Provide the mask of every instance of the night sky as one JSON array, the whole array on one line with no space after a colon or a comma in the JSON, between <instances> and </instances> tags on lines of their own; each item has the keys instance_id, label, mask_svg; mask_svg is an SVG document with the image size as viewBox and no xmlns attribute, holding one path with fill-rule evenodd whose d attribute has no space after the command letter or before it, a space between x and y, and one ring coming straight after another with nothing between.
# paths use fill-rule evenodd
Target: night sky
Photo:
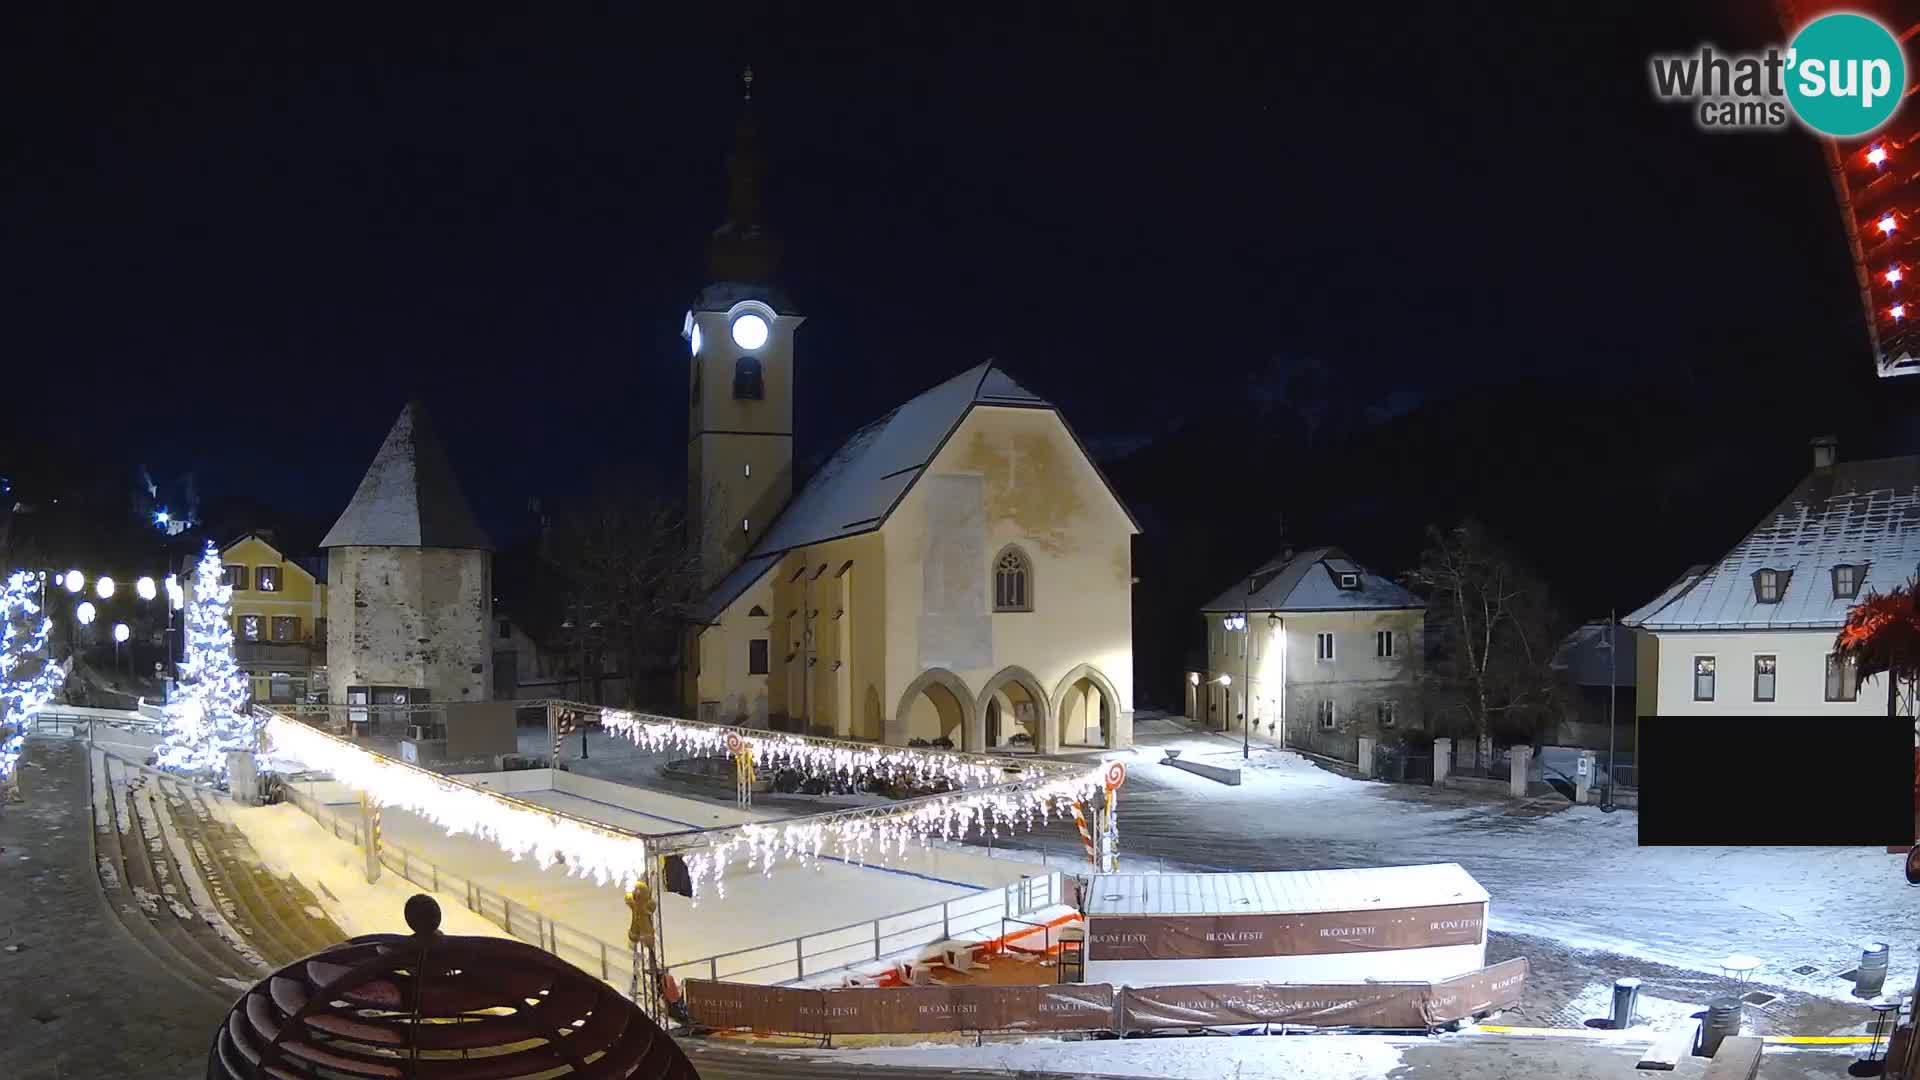
<instances>
[{"instance_id":1,"label":"night sky","mask_svg":"<svg viewBox=\"0 0 1920 1080\"><path fill-rule=\"evenodd\" d=\"M1428 5L1395 13L1352 4L1211 22L1182 5L1156 20L1095 8L1052 19L969 7L969 21L936 25L910 4L885 17L820 21L819 5L720 6L678 24L643 5L486 6L203 10L149 5L9 11L0 60L7 160L0 170L0 355L29 403L10 435L121 467L148 465L164 486L191 471L203 496L243 494L322 519L337 513L407 396L426 398L483 519L502 538L526 531L529 496L560 502L604 474L644 489L679 493L684 477L686 355L680 318L704 279L704 239L724 213L724 162L748 59L770 159L769 217L786 242L781 283L809 319L797 342L799 457L806 463L903 399L989 356L1057 405L1098 450L1137 447L1248 393L1252 375L1320 363L1355 401L1404 407L1489 383L1545 381L1573 411L1594 385L1658 395L1677 379L1720 379L1835 403L1912 392L1876 381L1831 189L1816 144L1805 135L1705 135L1648 90L1650 51L1762 45L1780 35L1751 4L1588 6L1577 19L1547 18L1539 6Z\"/></svg>"}]
</instances>

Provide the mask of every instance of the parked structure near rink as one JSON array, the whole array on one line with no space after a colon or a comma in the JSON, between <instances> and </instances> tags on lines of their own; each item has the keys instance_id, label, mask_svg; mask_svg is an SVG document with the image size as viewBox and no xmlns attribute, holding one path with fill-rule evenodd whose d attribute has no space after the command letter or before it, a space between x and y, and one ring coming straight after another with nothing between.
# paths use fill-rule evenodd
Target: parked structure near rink
<instances>
[{"instance_id":1,"label":"parked structure near rink","mask_svg":"<svg viewBox=\"0 0 1920 1080\"><path fill-rule=\"evenodd\" d=\"M1458 863L1415 866L1257 873L1106 875L1092 877L1085 894L1087 980L1133 986L1157 986L1225 981L1298 983L1437 982L1480 969L1485 964L1488 893Z\"/></svg>"}]
</instances>

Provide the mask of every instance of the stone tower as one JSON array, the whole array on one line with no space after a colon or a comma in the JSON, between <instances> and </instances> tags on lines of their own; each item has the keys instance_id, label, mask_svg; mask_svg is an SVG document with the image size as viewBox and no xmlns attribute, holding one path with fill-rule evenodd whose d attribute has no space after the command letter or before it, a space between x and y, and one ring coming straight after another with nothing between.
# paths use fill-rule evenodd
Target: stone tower
<instances>
[{"instance_id":1,"label":"stone tower","mask_svg":"<svg viewBox=\"0 0 1920 1080\"><path fill-rule=\"evenodd\" d=\"M745 93L728 164L730 187L726 221L712 233L707 256L711 282L696 298L682 329L691 351L687 510L690 536L701 552L703 581L709 584L726 574L754 544L792 495L793 374L791 340L802 319L772 284L780 246L764 219L765 157L751 100L752 72L744 75Z\"/></svg>"},{"instance_id":2,"label":"stone tower","mask_svg":"<svg viewBox=\"0 0 1920 1080\"><path fill-rule=\"evenodd\" d=\"M486 700L490 685L491 555L489 542L472 515L451 466L421 404L412 401L402 410L349 504L322 542L328 556L328 638L329 696L334 703L347 703L350 689L406 690L409 703Z\"/></svg>"}]
</instances>

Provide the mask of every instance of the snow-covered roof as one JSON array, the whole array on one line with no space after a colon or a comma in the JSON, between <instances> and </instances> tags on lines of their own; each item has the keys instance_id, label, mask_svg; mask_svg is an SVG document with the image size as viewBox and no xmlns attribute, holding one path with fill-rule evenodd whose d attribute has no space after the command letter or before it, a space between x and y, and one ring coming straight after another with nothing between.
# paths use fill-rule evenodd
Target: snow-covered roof
<instances>
[{"instance_id":1,"label":"snow-covered roof","mask_svg":"<svg viewBox=\"0 0 1920 1080\"><path fill-rule=\"evenodd\" d=\"M1256 590L1250 601L1246 593L1248 578L1244 576L1201 609L1205 613L1242 611L1305 612L1418 609L1425 607L1424 601L1396 583L1358 564L1337 547L1322 547L1300 552L1282 562L1274 561L1281 568ZM1358 589L1340 589L1338 574L1356 573L1360 580ZM1267 577L1257 570L1248 577Z\"/></svg>"},{"instance_id":2,"label":"snow-covered roof","mask_svg":"<svg viewBox=\"0 0 1920 1080\"><path fill-rule=\"evenodd\" d=\"M322 540L321 547L380 546L490 549L489 541L472 516L449 461L421 404L413 401L405 407L383 443L345 511Z\"/></svg>"},{"instance_id":3,"label":"snow-covered roof","mask_svg":"<svg viewBox=\"0 0 1920 1080\"><path fill-rule=\"evenodd\" d=\"M1634 613L1633 621L1649 630L1772 629L1837 629L1860 596L1901 586L1920 568L1920 455L1836 464L1830 468L1816 468L1737 546L1690 585L1669 590L1657 608L1651 605ZM1783 572L1786 585L1777 602L1762 602L1756 593L1755 574L1763 569ZM1835 596L1832 569L1838 565L1860 566L1861 583L1856 597Z\"/></svg>"},{"instance_id":4,"label":"snow-covered roof","mask_svg":"<svg viewBox=\"0 0 1920 1080\"><path fill-rule=\"evenodd\" d=\"M1564 673L1575 685L1597 687L1612 685L1631 687L1635 684L1635 647L1632 632L1623 625L1615 629L1609 643L1608 624L1604 620L1585 624L1563 639L1552 661L1553 669Z\"/></svg>"},{"instance_id":5,"label":"snow-covered roof","mask_svg":"<svg viewBox=\"0 0 1920 1080\"><path fill-rule=\"evenodd\" d=\"M1651 601L1621 619L1622 624L1631 627L1640 627L1645 619L1657 613L1678 596L1694 586L1709 568L1708 564L1693 565Z\"/></svg>"},{"instance_id":6,"label":"snow-covered roof","mask_svg":"<svg viewBox=\"0 0 1920 1080\"><path fill-rule=\"evenodd\" d=\"M1085 894L1087 916L1115 915L1262 914L1379 910L1436 905L1488 902L1489 894L1461 865L1452 863L1387 867L1271 872L1095 875Z\"/></svg>"},{"instance_id":7,"label":"snow-covered roof","mask_svg":"<svg viewBox=\"0 0 1920 1080\"><path fill-rule=\"evenodd\" d=\"M691 612L696 619L711 621L759 578L781 553L879 529L975 405L1054 409L987 361L920 394L873 423L855 432L784 507L752 551ZM1114 492L1114 501L1134 520Z\"/></svg>"}]
</instances>

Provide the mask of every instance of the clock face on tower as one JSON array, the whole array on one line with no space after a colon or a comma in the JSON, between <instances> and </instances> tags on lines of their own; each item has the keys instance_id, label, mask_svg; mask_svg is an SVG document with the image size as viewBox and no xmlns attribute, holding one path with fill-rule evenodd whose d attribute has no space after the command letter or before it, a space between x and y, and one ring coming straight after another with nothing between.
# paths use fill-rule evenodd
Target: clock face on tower
<instances>
[{"instance_id":1,"label":"clock face on tower","mask_svg":"<svg viewBox=\"0 0 1920 1080\"><path fill-rule=\"evenodd\" d=\"M769 328L766 320L757 314L745 313L736 318L731 325L731 334L735 344L746 350L757 350L766 344L769 336Z\"/></svg>"}]
</instances>

